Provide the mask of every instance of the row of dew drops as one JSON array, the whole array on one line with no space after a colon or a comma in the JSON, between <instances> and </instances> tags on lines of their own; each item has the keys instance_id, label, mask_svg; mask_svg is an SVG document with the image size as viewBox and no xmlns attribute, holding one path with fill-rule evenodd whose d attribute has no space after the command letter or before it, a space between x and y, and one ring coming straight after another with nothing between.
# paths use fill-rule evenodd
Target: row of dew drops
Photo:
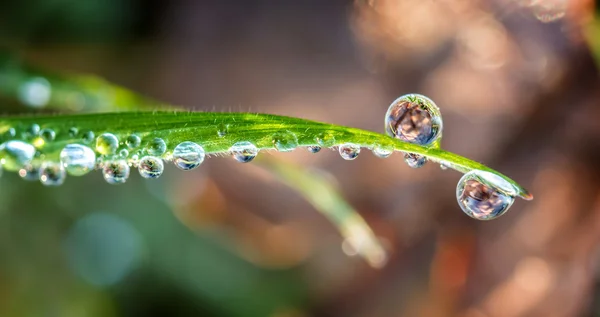
<instances>
[{"instance_id":1,"label":"row of dew drops","mask_svg":"<svg viewBox=\"0 0 600 317\"><path fill-rule=\"evenodd\" d=\"M16 132L12 127L6 133L12 139L0 145L1 168L18 171L21 177L28 180L40 180L42 184L50 186L62 185L67 175L82 176L95 169L101 169L104 179L111 184L125 183L129 176L131 167L136 167L142 177L151 179L160 177L165 169L163 160L173 162L176 167L182 170L193 170L202 164L206 156L204 147L189 140L176 145L172 152L167 153L167 145L162 138L151 139L142 150L133 151L141 146L142 140L137 134L131 134L121 141L114 134L104 133L96 137L92 131L79 132L75 127L68 131L70 138L79 137L82 142L67 144L60 153L60 162L44 161L38 166L33 162L41 155L35 148L56 138L56 133L50 129L42 129L35 123L25 132L24 139L32 139L31 143L15 140ZM409 94L396 99L389 107L385 117L385 129L387 134L407 142L431 147L441 138L443 125L440 110L432 100L424 96L416 94ZM488 220L496 218L505 213L514 201L517 191L509 182L494 174L483 171L471 171L463 176L457 185L457 199L460 206L467 215L480 220ZM236 161L246 163L252 161L258 153L258 148L252 142L242 141L232 145L229 151ZM279 133L273 136L274 147L281 152L293 150L298 144L296 136L291 133ZM360 145L346 143L338 146L340 156L346 160L355 160L361 151ZM411 153L404 153L404 160L411 168L421 168L428 160L423 156ZM334 138L325 136L316 139L318 145L307 146L308 150L313 153L319 152L323 146L328 146L335 143ZM373 154L381 158L387 158L393 153L394 149L376 146L372 150ZM227 133L227 126L219 126L218 135L223 138ZM85 144L93 145L95 139L95 151ZM442 164L443 169L448 168Z\"/></svg>"}]
</instances>

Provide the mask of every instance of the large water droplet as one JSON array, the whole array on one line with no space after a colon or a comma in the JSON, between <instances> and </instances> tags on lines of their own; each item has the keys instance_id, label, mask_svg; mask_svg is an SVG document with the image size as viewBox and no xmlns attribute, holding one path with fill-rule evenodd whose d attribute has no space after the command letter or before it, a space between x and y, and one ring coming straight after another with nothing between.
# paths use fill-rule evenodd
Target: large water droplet
<instances>
[{"instance_id":1,"label":"large water droplet","mask_svg":"<svg viewBox=\"0 0 600 317\"><path fill-rule=\"evenodd\" d=\"M393 148L389 147L381 146L376 146L372 149L372 153L376 156L380 158L386 158L390 156L393 152Z\"/></svg>"},{"instance_id":2,"label":"large water droplet","mask_svg":"<svg viewBox=\"0 0 600 317\"><path fill-rule=\"evenodd\" d=\"M489 220L497 218L506 212L514 202L517 193L514 187L504 179L492 173L478 170L474 170L465 174L458 183L456 192L458 204L465 213L474 219L483 220Z\"/></svg>"},{"instance_id":3,"label":"large water droplet","mask_svg":"<svg viewBox=\"0 0 600 317\"><path fill-rule=\"evenodd\" d=\"M386 114L385 121L386 134L408 142L423 145L430 145L441 136L442 128L442 120L440 111L436 104L430 99L424 96L417 94L408 94L396 99L390 106Z\"/></svg>"},{"instance_id":4,"label":"large water droplet","mask_svg":"<svg viewBox=\"0 0 600 317\"><path fill-rule=\"evenodd\" d=\"M149 142L148 146L147 151L150 155L159 156L163 155L166 151L167 147L165 141L160 138L156 138Z\"/></svg>"},{"instance_id":5,"label":"large water droplet","mask_svg":"<svg viewBox=\"0 0 600 317\"><path fill-rule=\"evenodd\" d=\"M239 162L246 163L251 161L258 155L258 150L256 146L250 142L246 141L242 141L234 144L230 149L230 151L235 159Z\"/></svg>"},{"instance_id":6,"label":"large water droplet","mask_svg":"<svg viewBox=\"0 0 600 317\"><path fill-rule=\"evenodd\" d=\"M34 146L25 142L17 140L11 140L13 141L8 141L0 145L0 162L6 170L12 171L16 171L25 165L31 162L34 157L36 151Z\"/></svg>"},{"instance_id":7,"label":"large water droplet","mask_svg":"<svg viewBox=\"0 0 600 317\"><path fill-rule=\"evenodd\" d=\"M282 132L276 133L273 137L273 144L276 149L281 152L288 152L294 150L298 145L298 140L295 134L289 131Z\"/></svg>"},{"instance_id":8,"label":"large water droplet","mask_svg":"<svg viewBox=\"0 0 600 317\"><path fill-rule=\"evenodd\" d=\"M164 166L163 161L159 157L149 156L144 156L140 161L138 166L138 170L141 176L148 179L152 178L157 178L162 175L164 170Z\"/></svg>"},{"instance_id":9,"label":"large water droplet","mask_svg":"<svg viewBox=\"0 0 600 317\"><path fill-rule=\"evenodd\" d=\"M115 161L110 161L105 163L103 169L103 176L106 181L110 184L120 184L125 183L129 176L130 172L130 168L126 161L122 160Z\"/></svg>"},{"instance_id":10,"label":"large water droplet","mask_svg":"<svg viewBox=\"0 0 600 317\"><path fill-rule=\"evenodd\" d=\"M404 155L404 159L407 164L409 167L414 168L419 168L423 166L427 161L426 157L417 154L409 153L405 153Z\"/></svg>"},{"instance_id":11,"label":"large water droplet","mask_svg":"<svg viewBox=\"0 0 600 317\"><path fill-rule=\"evenodd\" d=\"M314 145L316 146L309 146L308 145L307 150L312 153L316 153L320 152L322 148L320 147L322 146L318 146Z\"/></svg>"},{"instance_id":12,"label":"large water droplet","mask_svg":"<svg viewBox=\"0 0 600 317\"><path fill-rule=\"evenodd\" d=\"M350 143L346 143L344 144L339 146L339 152L342 158L346 160L352 160L356 159L360 152L360 146Z\"/></svg>"},{"instance_id":13,"label":"large water droplet","mask_svg":"<svg viewBox=\"0 0 600 317\"><path fill-rule=\"evenodd\" d=\"M130 148L135 148L140 146L141 142L141 138L138 136L134 134L131 135L126 138L126 145Z\"/></svg>"},{"instance_id":14,"label":"large water droplet","mask_svg":"<svg viewBox=\"0 0 600 317\"><path fill-rule=\"evenodd\" d=\"M66 170L68 174L75 176L80 176L86 174L94 169L96 161L96 156L93 150L86 146L78 144L69 144L64 147L60 154L60 160Z\"/></svg>"},{"instance_id":15,"label":"large water droplet","mask_svg":"<svg viewBox=\"0 0 600 317\"><path fill-rule=\"evenodd\" d=\"M66 173L65 169L62 164L55 162L44 162L40 169L40 180L43 185L50 186L57 186L63 184L66 178Z\"/></svg>"},{"instance_id":16,"label":"large water droplet","mask_svg":"<svg viewBox=\"0 0 600 317\"><path fill-rule=\"evenodd\" d=\"M205 150L199 145L193 142L185 141L176 146L172 153L174 163L179 169L184 170L189 170L193 169L197 167L204 161L205 157Z\"/></svg>"},{"instance_id":17,"label":"large water droplet","mask_svg":"<svg viewBox=\"0 0 600 317\"><path fill-rule=\"evenodd\" d=\"M19 169L18 173L21 178L27 181L38 181L40 178L40 167L39 165L31 164L27 164L20 169Z\"/></svg>"},{"instance_id":18,"label":"large water droplet","mask_svg":"<svg viewBox=\"0 0 600 317\"><path fill-rule=\"evenodd\" d=\"M119 141L117 137L113 134L109 133L105 133L101 135L96 139L96 151L103 155L110 155L115 154L119 146Z\"/></svg>"}]
</instances>

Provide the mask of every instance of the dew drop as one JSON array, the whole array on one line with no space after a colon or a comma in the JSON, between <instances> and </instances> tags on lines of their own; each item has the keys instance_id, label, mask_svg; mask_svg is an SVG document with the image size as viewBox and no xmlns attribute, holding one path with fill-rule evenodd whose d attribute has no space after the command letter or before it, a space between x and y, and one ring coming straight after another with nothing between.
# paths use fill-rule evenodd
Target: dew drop
<instances>
[{"instance_id":1,"label":"dew drop","mask_svg":"<svg viewBox=\"0 0 600 317\"><path fill-rule=\"evenodd\" d=\"M131 157L130 162L132 166L137 167L139 163L139 161L140 159L138 154L133 154Z\"/></svg>"},{"instance_id":2,"label":"dew drop","mask_svg":"<svg viewBox=\"0 0 600 317\"><path fill-rule=\"evenodd\" d=\"M13 127L9 128L3 133L3 138L7 139L11 139L16 137L16 131Z\"/></svg>"},{"instance_id":3,"label":"dew drop","mask_svg":"<svg viewBox=\"0 0 600 317\"><path fill-rule=\"evenodd\" d=\"M458 183L456 194L458 203L462 210L469 216L475 219L482 220L489 220L497 218L505 213L513 203L517 193L514 187L504 179L492 173L478 170L474 170L465 174Z\"/></svg>"},{"instance_id":4,"label":"dew drop","mask_svg":"<svg viewBox=\"0 0 600 317\"><path fill-rule=\"evenodd\" d=\"M126 144L130 149L133 148L139 147L141 143L141 138L138 136L134 134L130 135L129 135L126 140Z\"/></svg>"},{"instance_id":5,"label":"dew drop","mask_svg":"<svg viewBox=\"0 0 600 317\"><path fill-rule=\"evenodd\" d=\"M72 127L68 129L68 133L69 137L73 138L76 137L77 137L79 131L78 130L76 127Z\"/></svg>"},{"instance_id":6,"label":"dew drop","mask_svg":"<svg viewBox=\"0 0 600 317\"><path fill-rule=\"evenodd\" d=\"M427 161L426 157L417 154L409 153L405 153L404 155L404 159L408 166L412 168L419 168L423 166Z\"/></svg>"},{"instance_id":7,"label":"dew drop","mask_svg":"<svg viewBox=\"0 0 600 317\"><path fill-rule=\"evenodd\" d=\"M93 131L84 131L82 135L82 141L85 143L90 143L94 141L95 135Z\"/></svg>"},{"instance_id":8,"label":"dew drop","mask_svg":"<svg viewBox=\"0 0 600 317\"><path fill-rule=\"evenodd\" d=\"M35 155L36 150L34 146L25 142L17 140L11 140L13 141L8 141L0 145L0 162L6 170L12 171L16 171L27 164L31 162Z\"/></svg>"},{"instance_id":9,"label":"dew drop","mask_svg":"<svg viewBox=\"0 0 600 317\"><path fill-rule=\"evenodd\" d=\"M147 151L150 155L159 156L163 155L166 151L167 146L164 140L160 138L156 138L149 142L148 146Z\"/></svg>"},{"instance_id":10,"label":"dew drop","mask_svg":"<svg viewBox=\"0 0 600 317\"><path fill-rule=\"evenodd\" d=\"M350 143L346 143L344 144L339 146L339 152L342 158L346 160L352 160L356 159L360 152L360 146Z\"/></svg>"},{"instance_id":11,"label":"dew drop","mask_svg":"<svg viewBox=\"0 0 600 317\"><path fill-rule=\"evenodd\" d=\"M246 163L251 161L258 155L258 150L256 146L250 142L246 141L236 142L230 149L230 153L231 152L235 160L242 163Z\"/></svg>"},{"instance_id":12,"label":"dew drop","mask_svg":"<svg viewBox=\"0 0 600 317\"><path fill-rule=\"evenodd\" d=\"M40 169L40 180L43 185L50 186L57 186L63 184L66 178L66 173L65 169L62 164L55 162L44 162Z\"/></svg>"},{"instance_id":13,"label":"dew drop","mask_svg":"<svg viewBox=\"0 0 600 317\"><path fill-rule=\"evenodd\" d=\"M334 136L332 133L326 132L321 132L315 139L315 140L319 146L324 147L330 147L334 145L336 141Z\"/></svg>"},{"instance_id":14,"label":"dew drop","mask_svg":"<svg viewBox=\"0 0 600 317\"><path fill-rule=\"evenodd\" d=\"M96 155L92 149L86 146L78 144L70 144L66 145L60 153L60 160L65 169L68 174L75 176L81 176L86 174L95 168L96 160Z\"/></svg>"},{"instance_id":15,"label":"dew drop","mask_svg":"<svg viewBox=\"0 0 600 317\"><path fill-rule=\"evenodd\" d=\"M416 94L409 94L400 97L393 102L388 109L385 119L385 129L387 134L404 141L421 145L429 145L436 141L441 135L442 129L442 120L440 111L436 104L430 99L422 95Z\"/></svg>"},{"instance_id":16,"label":"dew drop","mask_svg":"<svg viewBox=\"0 0 600 317\"><path fill-rule=\"evenodd\" d=\"M39 135L41 129L39 125L34 123L28 128L26 130L24 134L24 138L28 139L36 137Z\"/></svg>"},{"instance_id":17,"label":"dew drop","mask_svg":"<svg viewBox=\"0 0 600 317\"><path fill-rule=\"evenodd\" d=\"M96 139L96 151L103 155L110 155L115 154L119 146L119 142L118 138L114 135L110 133L105 133L101 135Z\"/></svg>"},{"instance_id":18,"label":"dew drop","mask_svg":"<svg viewBox=\"0 0 600 317\"><path fill-rule=\"evenodd\" d=\"M40 136L44 141L49 142L53 141L55 139L56 135L55 131L51 129L45 128L40 131Z\"/></svg>"},{"instance_id":19,"label":"dew drop","mask_svg":"<svg viewBox=\"0 0 600 317\"><path fill-rule=\"evenodd\" d=\"M380 146L376 146L372 149L372 153L376 156L380 158L386 158L390 156L393 152L393 149L391 148Z\"/></svg>"},{"instance_id":20,"label":"dew drop","mask_svg":"<svg viewBox=\"0 0 600 317\"><path fill-rule=\"evenodd\" d=\"M308 145L307 150L312 153L316 153L320 152L322 148L320 147L322 146L318 146L314 145L316 146L309 146Z\"/></svg>"},{"instance_id":21,"label":"dew drop","mask_svg":"<svg viewBox=\"0 0 600 317\"><path fill-rule=\"evenodd\" d=\"M107 183L112 184L120 184L125 183L129 176L130 172L130 168L126 161L122 160L115 161L110 161L105 163L102 172L103 176Z\"/></svg>"},{"instance_id":22,"label":"dew drop","mask_svg":"<svg viewBox=\"0 0 600 317\"><path fill-rule=\"evenodd\" d=\"M119 156L122 158L126 159L128 157L129 153L130 152L126 149L121 149L119 152Z\"/></svg>"},{"instance_id":23,"label":"dew drop","mask_svg":"<svg viewBox=\"0 0 600 317\"><path fill-rule=\"evenodd\" d=\"M140 161L138 166L138 170L141 176L148 179L152 179L157 178L162 175L164 170L164 166L163 161L159 157L149 156L144 156Z\"/></svg>"},{"instance_id":24,"label":"dew drop","mask_svg":"<svg viewBox=\"0 0 600 317\"><path fill-rule=\"evenodd\" d=\"M27 181L38 181L40 178L40 169L39 165L27 164L20 169L19 169L18 173L21 178Z\"/></svg>"},{"instance_id":25,"label":"dew drop","mask_svg":"<svg viewBox=\"0 0 600 317\"><path fill-rule=\"evenodd\" d=\"M173 162L179 169L184 170L189 170L193 169L197 167L204 161L205 157L205 150L199 145L193 142L185 141L176 146L173 152Z\"/></svg>"},{"instance_id":26,"label":"dew drop","mask_svg":"<svg viewBox=\"0 0 600 317\"><path fill-rule=\"evenodd\" d=\"M226 136L228 132L229 126L228 124L220 123L218 126L217 135L221 138L225 137Z\"/></svg>"},{"instance_id":27,"label":"dew drop","mask_svg":"<svg viewBox=\"0 0 600 317\"><path fill-rule=\"evenodd\" d=\"M294 150L298 145L298 140L295 134L289 131L277 133L273 136L273 144L276 149L281 152L288 152Z\"/></svg>"},{"instance_id":28,"label":"dew drop","mask_svg":"<svg viewBox=\"0 0 600 317\"><path fill-rule=\"evenodd\" d=\"M441 165L440 163L440 169L443 170L447 170L448 168L448 166L442 163Z\"/></svg>"}]
</instances>

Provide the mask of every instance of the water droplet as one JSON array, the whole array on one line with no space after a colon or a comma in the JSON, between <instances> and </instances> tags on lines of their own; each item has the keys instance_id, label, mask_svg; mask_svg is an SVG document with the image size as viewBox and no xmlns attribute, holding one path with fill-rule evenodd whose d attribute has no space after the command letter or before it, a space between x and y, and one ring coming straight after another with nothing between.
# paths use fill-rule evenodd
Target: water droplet
<instances>
[{"instance_id":1,"label":"water droplet","mask_svg":"<svg viewBox=\"0 0 600 317\"><path fill-rule=\"evenodd\" d=\"M25 82L19 87L18 96L19 100L26 105L33 108L41 108L47 105L50 100L51 96L51 86L49 81L42 77L35 77L30 79Z\"/></svg>"},{"instance_id":2,"label":"water droplet","mask_svg":"<svg viewBox=\"0 0 600 317\"><path fill-rule=\"evenodd\" d=\"M70 129L69 127L68 133L69 137L73 138L76 137L77 137L79 131L78 130L76 127L71 127Z\"/></svg>"},{"instance_id":3,"label":"water droplet","mask_svg":"<svg viewBox=\"0 0 600 317\"><path fill-rule=\"evenodd\" d=\"M140 146L141 142L141 138L138 136L134 134L131 135L126 138L126 145L130 148L135 148Z\"/></svg>"},{"instance_id":4,"label":"water droplet","mask_svg":"<svg viewBox=\"0 0 600 317\"><path fill-rule=\"evenodd\" d=\"M129 153L130 152L126 149L121 149L119 152L119 156L124 159L128 157Z\"/></svg>"},{"instance_id":5,"label":"water droplet","mask_svg":"<svg viewBox=\"0 0 600 317\"><path fill-rule=\"evenodd\" d=\"M6 139L11 139L16 137L16 131L13 127L9 128L4 132L3 137Z\"/></svg>"},{"instance_id":6,"label":"water droplet","mask_svg":"<svg viewBox=\"0 0 600 317\"><path fill-rule=\"evenodd\" d=\"M317 153L321 151L322 148L319 146L308 146L307 148L309 152L313 153Z\"/></svg>"},{"instance_id":7,"label":"water droplet","mask_svg":"<svg viewBox=\"0 0 600 317\"><path fill-rule=\"evenodd\" d=\"M23 136L26 139L30 139L38 136L40 132L41 129L39 125L34 123L28 128L26 130Z\"/></svg>"},{"instance_id":8,"label":"water droplet","mask_svg":"<svg viewBox=\"0 0 600 317\"><path fill-rule=\"evenodd\" d=\"M489 220L497 218L505 213L513 203L517 193L514 187L504 179L492 173L478 170L474 170L465 174L458 183L456 192L458 204L465 213L474 219L483 220Z\"/></svg>"},{"instance_id":9,"label":"water droplet","mask_svg":"<svg viewBox=\"0 0 600 317\"><path fill-rule=\"evenodd\" d=\"M55 131L51 129L45 128L40 131L40 136L44 141L49 142L53 141L55 139L56 135Z\"/></svg>"},{"instance_id":10,"label":"water droplet","mask_svg":"<svg viewBox=\"0 0 600 317\"><path fill-rule=\"evenodd\" d=\"M103 176L106 181L110 184L120 184L125 183L129 176L130 172L130 168L126 161L122 160L115 161L110 161L105 163L103 169Z\"/></svg>"},{"instance_id":11,"label":"water droplet","mask_svg":"<svg viewBox=\"0 0 600 317\"><path fill-rule=\"evenodd\" d=\"M164 140L160 138L156 138L149 142L148 146L147 151L150 155L159 156L163 155L166 151L167 146Z\"/></svg>"},{"instance_id":12,"label":"water droplet","mask_svg":"<svg viewBox=\"0 0 600 317\"><path fill-rule=\"evenodd\" d=\"M115 154L119 146L119 142L118 138L114 135L110 133L105 133L101 135L96 139L96 151L103 155L110 155Z\"/></svg>"},{"instance_id":13,"label":"water droplet","mask_svg":"<svg viewBox=\"0 0 600 317\"><path fill-rule=\"evenodd\" d=\"M440 111L436 104L430 99L424 96L416 94L409 94L400 97L393 102L388 109L385 119L385 128L387 134L396 138L412 143L423 145L430 145L441 136L442 128L442 120Z\"/></svg>"},{"instance_id":14,"label":"water droplet","mask_svg":"<svg viewBox=\"0 0 600 317\"><path fill-rule=\"evenodd\" d=\"M339 146L339 152L342 158L346 160L352 160L356 159L360 152L360 146L350 143L346 143L344 144Z\"/></svg>"},{"instance_id":15,"label":"water droplet","mask_svg":"<svg viewBox=\"0 0 600 317\"><path fill-rule=\"evenodd\" d=\"M6 170L12 171L16 171L27 164L31 162L34 157L36 151L33 145L17 140L11 140L13 141L8 141L0 145L0 162Z\"/></svg>"},{"instance_id":16,"label":"water droplet","mask_svg":"<svg viewBox=\"0 0 600 317\"><path fill-rule=\"evenodd\" d=\"M203 148L199 145L193 142L185 141L176 146L173 152L173 159L175 166L182 170L189 170L193 169L197 167L204 161L205 157L205 152Z\"/></svg>"},{"instance_id":17,"label":"water droplet","mask_svg":"<svg viewBox=\"0 0 600 317\"><path fill-rule=\"evenodd\" d=\"M294 150L298 145L298 140L295 134L289 131L277 133L273 136L273 144L276 149L281 152L288 152Z\"/></svg>"},{"instance_id":18,"label":"water droplet","mask_svg":"<svg viewBox=\"0 0 600 317\"><path fill-rule=\"evenodd\" d=\"M412 168L419 168L423 166L427 161L426 157L417 154L409 153L405 153L404 155L404 159L408 166Z\"/></svg>"},{"instance_id":19,"label":"water droplet","mask_svg":"<svg viewBox=\"0 0 600 317\"><path fill-rule=\"evenodd\" d=\"M336 141L334 136L332 133L326 132L322 132L317 136L315 140L319 146L324 147L330 147L334 145Z\"/></svg>"},{"instance_id":20,"label":"water droplet","mask_svg":"<svg viewBox=\"0 0 600 317\"><path fill-rule=\"evenodd\" d=\"M380 146L376 146L372 149L372 153L376 156L380 158L386 158L390 156L393 152L393 148Z\"/></svg>"},{"instance_id":21,"label":"water droplet","mask_svg":"<svg viewBox=\"0 0 600 317\"><path fill-rule=\"evenodd\" d=\"M18 173L21 178L27 181L38 181L40 177L40 169L39 165L27 164L20 169L19 169Z\"/></svg>"},{"instance_id":22,"label":"water droplet","mask_svg":"<svg viewBox=\"0 0 600 317\"><path fill-rule=\"evenodd\" d=\"M252 161L258 154L258 150L256 146L250 142L246 141L236 142L230 149L230 153L231 152L233 156L238 162L245 163Z\"/></svg>"},{"instance_id":23,"label":"water droplet","mask_svg":"<svg viewBox=\"0 0 600 317\"><path fill-rule=\"evenodd\" d=\"M150 179L157 178L162 175L164 169L164 165L162 159L152 156L145 156L140 160L138 168L139 172L142 177Z\"/></svg>"},{"instance_id":24,"label":"water droplet","mask_svg":"<svg viewBox=\"0 0 600 317\"><path fill-rule=\"evenodd\" d=\"M218 125L218 129L217 132L218 136L222 138L226 136L228 132L229 126L228 124L221 123Z\"/></svg>"},{"instance_id":25,"label":"water droplet","mask_svg":"<svg viewBox=\"0 0 600 317\"><path fill-rule=\"evenodd\" d=\"M449 169L448 168L448 166L442 163L440 165L440 169L445 170Z\"/></svg>"},{"instance_id":26,"label":"water droplet","mask_svg":"<svg viewBox=\"0 0 600 317\"><path fill-rule=\"evenodd\" d=\"M95 135L93 131L86 131L82 133L82 141L85 143L90 143L94 141Z\"/></svg>"},{"instance_id":27,"label":"water droplet","mask_svg":"<svg viewBox=\"0 0 600 317\"><path fill-rule=\"evenodd\" d=\"M66 173L65 169L62 164L54 162L44 162L40 169L40 180L43 185L50 186L57 186L63 184L66 178Z\"/></svg>"},{"instance_id":28,"label":"water droplet","mask_svg":"<svg viewBox=\"0 0 600 317\"><path fill-rule=\"evenodd\" d=\"M75 176L80 176L86 174L94 169L96 161L96 156L93 150L86 146L78 144L67 144L60 153L60 160L66 170L68 174Z\"/></svg>"},{"instance_id":29,"label":"water droplet","mask_svg":"<svg viewBox=\"0 0 600 317\"><path fill-rule=\"evenodd\" d=\"M139 155L137 154L135 154L131 156L130 163L133 165L131 166L137 167L139 163Z\"/></svg>"}]
</instances>

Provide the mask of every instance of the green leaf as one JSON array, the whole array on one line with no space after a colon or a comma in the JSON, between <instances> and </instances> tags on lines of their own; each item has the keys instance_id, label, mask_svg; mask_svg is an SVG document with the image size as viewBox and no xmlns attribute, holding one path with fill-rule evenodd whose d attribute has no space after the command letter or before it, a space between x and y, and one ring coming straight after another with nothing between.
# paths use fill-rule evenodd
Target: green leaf
<instances>
[{"instance_id":1,"label":"green leaf","mask_svg":"<svg viewBox=\"0 0 600 317\"><path fill-rule=\"evenodd\" d=\"M12 127L16 133L16 139L20 139L34 144L45 160L52 160L58 162L61 149L66 145L72 143L85 144L80 136L83 131L91 131L97 136L103 133L111 133L118 137L122 147L128 135L135 134L142 138L141 146L130 150L130 154L139 151L144 155L144 149L156 138L162 138L167 144L168 151L162 158L169 159L169 152L178 144L185 141L196 142L204 148L207 154L227 154L234 143L248 140L261 150L275 150L278 145L280 149L288 149L295 146L315 146L330 147L351 143L367 148L382 147L425 156L429 159L464 173L474 170L488 171L501 177L514 186L519 196L525 199L532 199L532 195L516 182L504 175L484 165L461 156L435 147L427 147L409 143L381 134L359 129L289 117L266 114L243 113L184 112L172 111L166 112L156 111L154 112L134 112L69 115L8 117L0 118L0 132L3 142L13 138L9 135ZM25 140L26 132L34 124L39 125L41 129L52 129L57 137L52 142L44 142L41 138ZM71 137L68 130L73 127L79 130L79 137ZM282 147L281 142L290 144ZM0 153L2 159L5 153Z\"/></svg>"}]
</instances>

